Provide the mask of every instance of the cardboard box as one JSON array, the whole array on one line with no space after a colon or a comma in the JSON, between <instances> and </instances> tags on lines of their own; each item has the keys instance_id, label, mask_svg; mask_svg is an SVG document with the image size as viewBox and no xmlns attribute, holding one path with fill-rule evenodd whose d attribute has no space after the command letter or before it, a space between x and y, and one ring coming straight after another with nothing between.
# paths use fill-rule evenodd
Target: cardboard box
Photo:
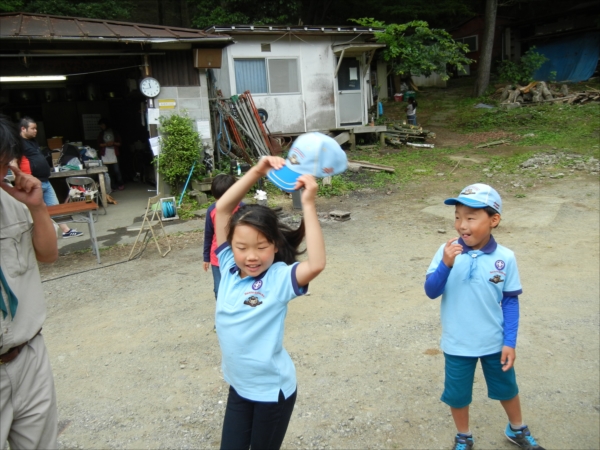
<instances>
[{"instance_id":1,"label":"cardboard box","mask_svg":"<svg viewBox=\"0 0 600 450\"><path fill-rule=\"evenodd\" d=\"M58 150L62 149L63 144L63 140L62 137L55 137L47 139L47 143L48 147L52 150Z\"/></svg>"},{"instance_id":2,"label":"cardboard box","mask_svg":"<svg viewBox=\"0 0 600 450\"><path fill-rule=\"evenodd\" d=\"M52 155L52 159L53 163L54 166L58 165L58 163L60 158L61 152L59 151L53 151L51 155Z\"/></svg>"}]
</instances>

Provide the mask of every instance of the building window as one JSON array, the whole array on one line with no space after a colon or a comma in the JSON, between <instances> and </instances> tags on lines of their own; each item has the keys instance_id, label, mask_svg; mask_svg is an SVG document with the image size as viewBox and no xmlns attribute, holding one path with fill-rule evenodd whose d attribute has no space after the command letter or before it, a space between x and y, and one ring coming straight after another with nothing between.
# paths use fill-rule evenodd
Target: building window
<instances>
[{"instance_id":1,"label":"building window","mask_svg":"<svg viewBox=\"0 0 600 450\"><path fill-rule=\"evenodd\" d=\"M252 93L267 93L267 85L265 63L265 59L236 59L234 64L236 81L236 90L238 94L240 94L248 90Z\"/></svg>"},{"instance_id":2,"label":"building window","mask_svg":"<svg viewBox=\"0 0 600 450\"><path fill-rule=\"evenodd\" d=\"M462 43L467 45L469 49L469 53L473 52L478 51L478 36L476 35L471 35L473 36L469 36L461 38L455 39L456 42Z\"/></svg>"},{"instance_id":3,"label":"building window","mask_svg":"<svg viewBox=\"0 0 600 450\"><path fill-rule=\"evenodd\" d=\"M269 59L258 58L252 59L235 59L234 63L236 83L236 90L239 95L248 90L253 94L267 94L300 93L300 88L298 69L298 59L267 58Z\"/></svg>"},{"instance_id":4,"label":"building window","mask_svg":"<svg viewBox=\"0 0 600 450\"><path fill-rule=\"evenodd\" d=\"M297 60L293 59L268 59L269 75L269 81L270 93L294 93L300 91L298 79Z\"/></svg>"}]
</instances>

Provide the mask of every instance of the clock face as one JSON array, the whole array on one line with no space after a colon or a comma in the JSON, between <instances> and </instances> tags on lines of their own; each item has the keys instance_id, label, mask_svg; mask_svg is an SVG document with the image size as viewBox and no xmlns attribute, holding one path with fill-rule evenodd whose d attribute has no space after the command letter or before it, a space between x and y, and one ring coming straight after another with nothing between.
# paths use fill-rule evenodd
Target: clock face
<instances>
[{"instance_id":1,"label":"clock face","mask_svg":"<svg viewBox=\"0 0 600 450\"><path fill-rule=\"evenodd\" d=\"M150 98L156 97L160 92L160 86L159 82L155 79L151 77L145 77L140 83L140 91L146 96Z\"/></svg>"}]
</instances>

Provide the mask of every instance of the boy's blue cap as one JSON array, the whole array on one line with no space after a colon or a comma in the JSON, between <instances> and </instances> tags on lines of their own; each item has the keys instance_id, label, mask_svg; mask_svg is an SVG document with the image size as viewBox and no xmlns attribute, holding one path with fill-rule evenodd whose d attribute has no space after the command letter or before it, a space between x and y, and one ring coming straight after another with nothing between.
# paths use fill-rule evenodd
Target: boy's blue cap
<instances>
[{"instance_id":1,"label":"boy's blue cap","mask_svg":"<svg viewBox=\"0 0 600 450\"><path fill-rule=\"evenodd\" d=\"M338 143L332 138L319 132L311 132L299 136L294 142L288 154L284 167L278 170L272 170L268 172L267 176L275 186L286 192L293 192L297 179L302 175L308 174L317 177L325 177L340 174L347 169L347 158L345 153Z\"/></svg>"},{"instance_id":2,"label":"boy's blue cap","mask_svg":"<svg viewBox=\"0 0 600 450\"><path fill-rule=\"evenodd\" d=\"M457 198L450 198L443 201L447 205L455 205L459 203L472 208L484 208L489 206L494 209L500 214L502 213L502 201L500 196L497 191L488 185L479 183L470 185L463 189Z\"/></svg>"}]
</instances>

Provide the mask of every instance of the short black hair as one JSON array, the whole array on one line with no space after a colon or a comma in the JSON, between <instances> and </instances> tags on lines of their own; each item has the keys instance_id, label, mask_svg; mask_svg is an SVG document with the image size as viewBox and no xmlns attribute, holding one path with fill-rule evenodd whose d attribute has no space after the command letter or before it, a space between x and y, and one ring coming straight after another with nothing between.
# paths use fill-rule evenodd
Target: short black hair
<instances>
[{"instance_id":1,"label":"short black hair","mask_svg":"<svg viewBox=\"0 0 600 450\"><path fill-rule=\"evenodd\" d=\"M491 217L497 214L500 215L500 214L497 210L492 207L488 206L487 206L483 208L480 208L487 213L489 217ZM494 227L492 228L497 228L499 224L499 223Z\"/></svg>"},{"instance_id":2,"label":"short black hair","mask_svg":"<svg viewBox=\"0 0 600 450\"><path fill-rule=\"evenodd\" d=\"M22 128L28 129L30 124L35 123L37 123L32 118L28 116L24 116L19 122L19 131Z\"/></svg>"},{"instance_id":3,"label":"short black hair","mask_svg":"<svg viewBox=\"0 0 600 450\"><path fill-rule=\"evenodd\" d=\"M108 120L104 118L102 118L98 120L98 125L100 125L104 124L107 128L110 127L110 124Z\"/></svg>"},{"instance_id":4,"label":"short black hair","mask_svg":"<svg viewBox=\"0 0 600 450\"><path fill-rule=\"evenodd\" d=\"M211 186L211 194L218 200L230 187L234 185L236 181L235 177L229 174L218 174L213 180Z\"/></svg>"},{"instance_id":5,"label":"short black hair","mask_svg":"<svg viewBox=\"0 0 600 450\"><path fill-rule=\"evenodd\" d=\"M489 206L485 206L487 207L482 208L490 217L496 214L500 214L497 210Z\"/></svg>"},{"instance_id":6,"label":"short black hair","mask_svg":"<svg viewBox=\"0 0 600 450\"><path fill-rule=\"evenodd\" d=\"M4 115L0 115L0 164L4 165L9 163L14 159L20 157L22 153L21 148L21 141L19 133L17 129L10 119Z\"/></svg>"}]
</instances>

